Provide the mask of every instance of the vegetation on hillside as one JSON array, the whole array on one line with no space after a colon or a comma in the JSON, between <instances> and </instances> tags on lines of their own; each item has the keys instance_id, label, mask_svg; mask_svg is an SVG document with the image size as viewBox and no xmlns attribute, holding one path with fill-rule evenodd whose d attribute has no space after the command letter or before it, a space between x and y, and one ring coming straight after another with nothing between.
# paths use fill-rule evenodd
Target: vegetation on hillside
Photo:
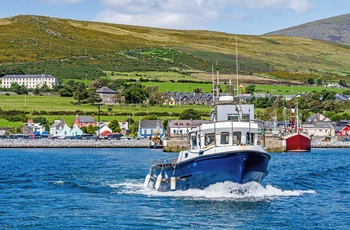
<instances>
[{"instance_id":1,"label":"vegetation on hillside","mask_svg":"<svg viewBox=\"0 0 350 230\"><path fill-rule=\"evenodd\" d=\"M93 22L89 22L38 16L28 16L23 15L0 20L0 76L7 74L30 74L47 73L62 79L96 79L107 71L127 72L132 71L180 71L187 74L200 71L211 72L212 68L223 73L236 73L236 63L235 46L237 37L238 57L238 69L240 74L263 75L267 73L272 77L296 80L294 75L305 74L326 78L330 76L345 80L349 74L350 58L348 54L350 47L304 38L296 38L276 36L255 36L237 35L207 31L186 31L161 29ZM273 73L284 73L277 75Z\"/></svg>"}]
</instances>

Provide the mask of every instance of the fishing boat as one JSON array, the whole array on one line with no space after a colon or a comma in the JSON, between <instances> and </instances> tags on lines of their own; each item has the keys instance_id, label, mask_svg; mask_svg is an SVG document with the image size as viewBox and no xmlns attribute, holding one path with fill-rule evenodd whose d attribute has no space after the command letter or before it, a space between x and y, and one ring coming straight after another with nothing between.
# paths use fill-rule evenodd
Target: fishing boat
<instances>
[{"instance_id":1,"label":"fishing boat","mask_svg":"<svg viewBox=\"0 0 350 230\"><path fill-rule=\"evenodd\" d=\"M229 181L241 184L254 181L260 183L268 173L268 165L270 157L264 145L264 126L262 122L254 119L254 105L242 104L234 103L234 96L223 96L218 98L217 102L212 111L211 119L207 122L192 130L189 135L189 149L180 152L176 158L162 161L154 161L145 179L144 184L145 187L151 187L159 191L183 190L192 189L203 189L215 183Z\"/></svg>"},{"instance_id":2,"label":"fishing boat","mask_svg":"<svg viewBox=\"0 0 350 230\"><path fill-rule=\"evenodd\" d=\"M299 118L298 113L298 104L296 101L296 120L295 122L294 114L295 114L293 109L291 107L289 103L290 111L292 117L291 122L291 126L286 128L286 133L284 137L283 138L285 141L286 151L289 152L306 152L311 151L311 137L305 132L303 130L300 126Z\"/></svg>"}]
</instances>

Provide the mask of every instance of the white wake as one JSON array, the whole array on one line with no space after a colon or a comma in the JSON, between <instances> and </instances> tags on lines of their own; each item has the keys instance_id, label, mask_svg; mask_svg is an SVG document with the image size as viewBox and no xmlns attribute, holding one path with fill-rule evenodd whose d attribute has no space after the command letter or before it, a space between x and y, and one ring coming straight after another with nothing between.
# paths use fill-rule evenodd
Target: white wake
<instances>
[{"instance_id":1,"label":"white wake","mask_svg":"<svg viewBox=\"0 0 350 230\"><path fill-rule=\"evenodd\" d=\"M131 194L139 194L149 196L159 196L180 197L194 199L205 199L224 200L228 199L241 200L260 200L279 197L301 196L305 194L313 194L317 193L313 190L284 190L280 188L276 187L272 185L266 185L265 187L258 183L254 182L243 184L239 184L231 182L216 183L202 190L200 189L192 189L181 191L182 190L177 191L161 192L155 190L151 188L144 188L142 183L139 181L130 181L125 183L115 184L109 185L112 187L118 189L118 193Z\"/></svg>"}]
</instances>

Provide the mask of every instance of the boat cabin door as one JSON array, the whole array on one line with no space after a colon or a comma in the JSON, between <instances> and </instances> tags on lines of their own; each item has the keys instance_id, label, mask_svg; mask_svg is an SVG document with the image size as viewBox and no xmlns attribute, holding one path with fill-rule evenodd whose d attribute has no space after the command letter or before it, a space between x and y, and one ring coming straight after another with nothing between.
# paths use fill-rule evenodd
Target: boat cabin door
<instances>
[{"instance_id":1,"label":"boat cabin door","mask_svg":"<svg viewBox=\"0 0 350 230\"><path fill-rule=\"evenodd\" d=\"M191 133L190 138L190 149L197 149L199 146L199 141L197 137L197 133Z\"/></svg>"},{"instance_id":2,"label":"boat cabin door","mask_svg":"<svg viewBox=\"0 0 350 230\"><path fill-rule=\"evenodd\" d=\"M247 132L246 135L246 144L249 145L254 145L255 141L254 143L255 139L255 134L250 132Z\"/></svg>"}]
</instances>

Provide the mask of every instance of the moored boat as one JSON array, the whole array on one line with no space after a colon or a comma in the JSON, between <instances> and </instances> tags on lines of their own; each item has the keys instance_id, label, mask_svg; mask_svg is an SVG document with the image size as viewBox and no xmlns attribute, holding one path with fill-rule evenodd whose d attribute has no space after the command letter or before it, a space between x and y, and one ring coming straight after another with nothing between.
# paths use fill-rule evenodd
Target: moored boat
<instances>
[{"instance_id":1,"label":"moored boat","mask_svg":"<svg viewBox=\"0 0 350 230\"><path fill-rule=\"evenodd\" d=\"M290 108L290 110L292 117L292 126L288 128L287 129L288 132L284 137L286 149L287 152L306 152L311 151L311 138L307 133L303 132L303 131L299 124L298 109L298 104L296 101L296 106L297 110L296 114L297 120L295 125L294 112L292 108Z\"/></svg>"},{"instance_id":2,"label":"moored boat","mask_svg":"<svg viewBox=\"0 0 350 230\"><path fill-rule=\"evenodd\" d=\"M229 181L242 184L253 181L260 183L268 173L267 169L270 156L265 147L261 144L265 142L262 130L264 126L261 122L254 120L254 105L248 105L232 104L234 98L230 96L220 97L215 109L212 112L212 116L211 120L191 131L189 139L190 145L189 149L180 152L177 158L160 162L154 162L151 166L149 174L145 177L145 187L152 187L159 191L182 190L195 188L202 189L214 183Z\"/></svg>"},{"instance_id":3,"label":"moored boat","mask_svg":"<svg viewBox=\"0 0 350 230\"><path fill-rule=\"evenodd\" d=\"M286 142L286 151L295 152L306 152L311 150L311 140L309 135L300 131L296 131L298 132L292 133L290 134L284 137L284 138Z\"/></svg>"}]
</instances>

